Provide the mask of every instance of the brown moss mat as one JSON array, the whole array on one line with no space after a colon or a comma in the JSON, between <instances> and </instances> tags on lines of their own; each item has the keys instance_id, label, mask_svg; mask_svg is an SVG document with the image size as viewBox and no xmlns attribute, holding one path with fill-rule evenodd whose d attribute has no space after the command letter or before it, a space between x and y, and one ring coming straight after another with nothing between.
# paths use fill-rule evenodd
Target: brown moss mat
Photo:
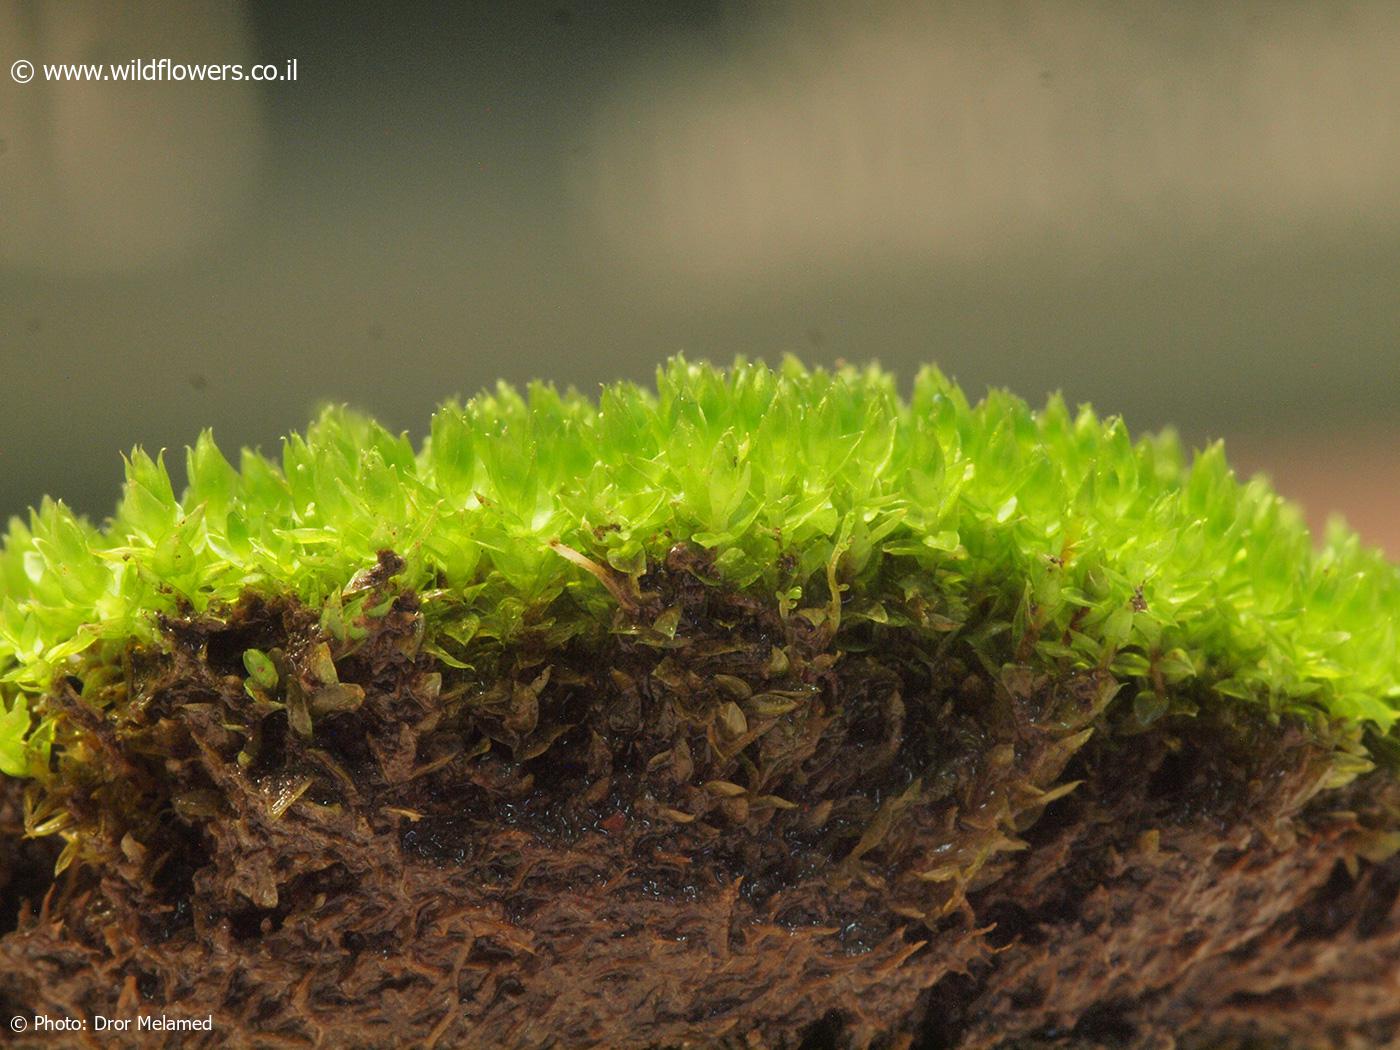
<instances>
[{"instance_id":1,"label":"brown moss mat","mask_svg":"<svg viewBox=\"0 0 1400 1050\"><path fill-rule=\"evenodd\" d=\"M51 887L52 846L17 845L18 803L12 781L0 809L0 996L7 1007L53 1015L213 1014L212 1034L130 1035L139 1046L642 1046L1127 1047L1213 1046L1376 1047L1400 1045L1400 860L1384 859L1400 806L1394 775L1376 773L1340 790L1322 790L1331 754L1318 727L1208 710L1143 726L1110 702L1117 685L1104 674L1050 680L1014 666L998 675L874 626L841 642L753 600L702 584L683 553L644 582L680 614L672 632L620 622L608 641L581 640L565 651L509 650L487 671L447 668L419 649L423 629L414 596L404 594L361 644L332 650L342 690L328 701L317 618L293 605L251 599L224 618L169 622L166 651L131 651L120 682L138 700L115 727L92 715L80 680L59 683L54 699L69 711L59 742L104 758L69 770L48 799L72 812L83 851ZM291 694L272 704L244 690L243 650L274 652ZM78 1036L43 1034L31 1046L83 1045ZM305 700L315 728L308 736L295 707Z\"/></svg>"}]
</instances>

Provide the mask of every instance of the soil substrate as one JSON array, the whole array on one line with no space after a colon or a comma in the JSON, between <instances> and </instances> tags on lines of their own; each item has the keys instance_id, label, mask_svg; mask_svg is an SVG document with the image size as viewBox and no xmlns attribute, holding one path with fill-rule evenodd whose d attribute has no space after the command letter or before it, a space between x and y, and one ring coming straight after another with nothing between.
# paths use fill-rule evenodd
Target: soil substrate
<instances>
[{"instance_id":1,"label":"soil substrate","mask_svg":"<svg viewBox=\"0 0 1400 1050\"><path fill-rule=\"evenodd\" d=\"M843 629L840 650L821 627L704 582L704 566L682 548L642 580L656 608L621 612L613 631L554 651L508 648L487 676L424 653L418 599L403 593L358 646L332 645L347 704L317 715L310 737L245 689L244 650L279 651L296 689L315 690L318 616L292 602L250 598L222 615L166 621L164 644L127 651L124 713L102 719L79 697L81 678L58 681L49 700L67 711L60 738L98 757L47 790L72 814L83 852L56 880L54 840L21 841L22 784L0 781L0 1014L213 1016L213 1033L31 1035L31 1045L426 1047L1375 1047L1400 1046L1400 859L1388 855L1400 802L1395 775L1378 770L1336 791L1322 787L1332 759L1325 725L1214 702L1142 725L1105 672L1050 676L1014 664L993 674L954 643L929 646L894 628ZM672 606L681 610L664 631L629 626Z\"/></svg>"}]
</instances>

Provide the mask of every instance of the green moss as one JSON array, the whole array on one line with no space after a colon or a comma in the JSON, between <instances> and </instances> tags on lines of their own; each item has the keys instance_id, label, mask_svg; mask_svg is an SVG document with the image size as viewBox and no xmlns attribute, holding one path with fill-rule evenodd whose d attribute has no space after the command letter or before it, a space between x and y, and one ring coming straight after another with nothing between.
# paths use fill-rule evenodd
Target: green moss
<instances>
[{"instance_id":1,"label":"green moss","mask_svg":"<svg viewBox=\"0 0 1400 1050\"><path fill-rule=\"evenodd\" d=\"M215 610L247 591L292 594L322 611L325 631L342 638L388 605L368 574L385 548L405 559L395 584L421 592L429 651L451 666L471 665L527 635L545 645L619 625L642 601L645 568L682 539L712 550L717 583L754 591L830 630L873 620L942 641L956 636L993 668L1012 660L1058 670L1105 667L1130 685L1122 695L1144 722L1188 702L1303 707L1389 732L1400 709L1400 571L1339 526L1316 548L1297 511L1260 480L1237 483L1218 444L1186 462L1172 434L1132 440L1120 419L1071 411L1056 397L1040 412L999 390L975 405L934 368L920 373L907 404L880 370L810 371L791 359L778 370L742 361L725 370L674 359L658 372L656 393L625 384L604 388L597 402L536 383L523 395L508 386L438 410L421 450L361 415L335 408L284 442L280 464L245 449L234 467L205 432L187 453L189 487L177 499L164 464L137 449L127 462L125 494L114 516L98 529L52 500L10 526L0 558L0 771L19 776L40 768L52 732L42 696L72 661L116 663L129 640L153 641L161 614ZM275 672L259 654L248 657L251 679Z\"/></svg>"}]
</instances>

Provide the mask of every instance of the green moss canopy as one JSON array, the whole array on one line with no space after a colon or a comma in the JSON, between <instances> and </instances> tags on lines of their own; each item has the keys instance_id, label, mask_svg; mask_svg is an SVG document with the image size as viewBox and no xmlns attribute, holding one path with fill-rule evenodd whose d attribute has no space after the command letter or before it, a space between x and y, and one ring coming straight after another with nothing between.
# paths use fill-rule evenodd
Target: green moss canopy
<instances>
[{"instance_id":1,"label":"green moss canopy","mask_svg":"<svg viewBox=\"0 0 1400 1050\"><path fill-rule=\"evenodd\" d=\"M285 438L280 464L245 449L233 467L206 432L187 453L188 489L177 499L162 459L133 452L118 512L98 529L51 500L10 526L0 556L0 771L22 775L47 747L41 695L69 661L156 636L156 614L207 610L251 590L292 594L320 609L331 632L374 612L363 572L388 548L407 560L397 582L422 594L432 651L458 666L531 630L552 643L609 621L647 566L682 539L713 551L718 579L775 598L786 611L836 625L873 621L945 639L956 633L992 666L1012 658L1058 668L1107 667L1132 683L1139 715L1148 720L1175 695L1313 708L1389 730L1400 710L1400 660L1396 644L1400 570L1338 527L1317 550L1297 511L1260 479L1239 485L1216 444L1187 464L1172 434L1132 441L1123 423L1052 398L1041 412L999 390L974 405L935 368L922 371L906 404L879 369L809 370L791 359L777 369L741 360L728 370L674 359L658 371L656 393L625 383L604 388L597 402L536 383L523 395L509 386L439 409L421 449L350 410L328 409L305 433Z\"/></svg>"}]
</instances>

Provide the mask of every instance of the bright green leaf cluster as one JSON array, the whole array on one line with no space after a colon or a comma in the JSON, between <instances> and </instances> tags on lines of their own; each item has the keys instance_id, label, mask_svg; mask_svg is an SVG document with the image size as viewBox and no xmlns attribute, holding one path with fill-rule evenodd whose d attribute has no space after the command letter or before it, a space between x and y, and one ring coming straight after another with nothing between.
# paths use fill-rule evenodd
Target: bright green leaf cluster
<instances>
[{"instance_id":1,"label":"bright green leaf cluster","mask_svg":"<svg viewBox=\"0 0 1400 1050\"><path fill-rule=\"evenodd\" d=\"M1001 391L974 405L934 368L920 374L906 403L879 369L808 370L791 359L776 370L742 360L726 370L675 359L659 371L655 393L625 383L605 388L597 401L534 383L524 395L507 386L437 411L422 449L362 416L336 408L284 443L280 464L245 449L233 466L206 432L187 453L189 487L177 498L163 462L137 450L127 462L125 494L115 515L99 530L48 499L27 521L12 520L0 554L0 771L22 775L45 739L42 697L54 675L87 650L155 637L155 615L234 602L246 589L293 594L321 609L329 633L348 631L368 595L354 580L387 548L407 559L398 582L422 592L433 634L426 642L448 665L461 666L483 639L502 645L529 627L555 622L559 639L610 616L618 597L562 549L632 581L682 539L712 550L718 578L775 598L784 609L825 606L847 625L868 621L944 638L956 631L978 651L1056 668L1104 667L1137 683L1128 694L1144 721L1163 711L1171 691L1278 705L1301 704L1389 730L1400 710L1400 570L1340 528L1317 550L1297 511L1259 480L1238 484L1216 445L1187 465L1172 435L1131 440L1123 424L1052 398L1042 412Z\"/></svg>"}]
</instances>

